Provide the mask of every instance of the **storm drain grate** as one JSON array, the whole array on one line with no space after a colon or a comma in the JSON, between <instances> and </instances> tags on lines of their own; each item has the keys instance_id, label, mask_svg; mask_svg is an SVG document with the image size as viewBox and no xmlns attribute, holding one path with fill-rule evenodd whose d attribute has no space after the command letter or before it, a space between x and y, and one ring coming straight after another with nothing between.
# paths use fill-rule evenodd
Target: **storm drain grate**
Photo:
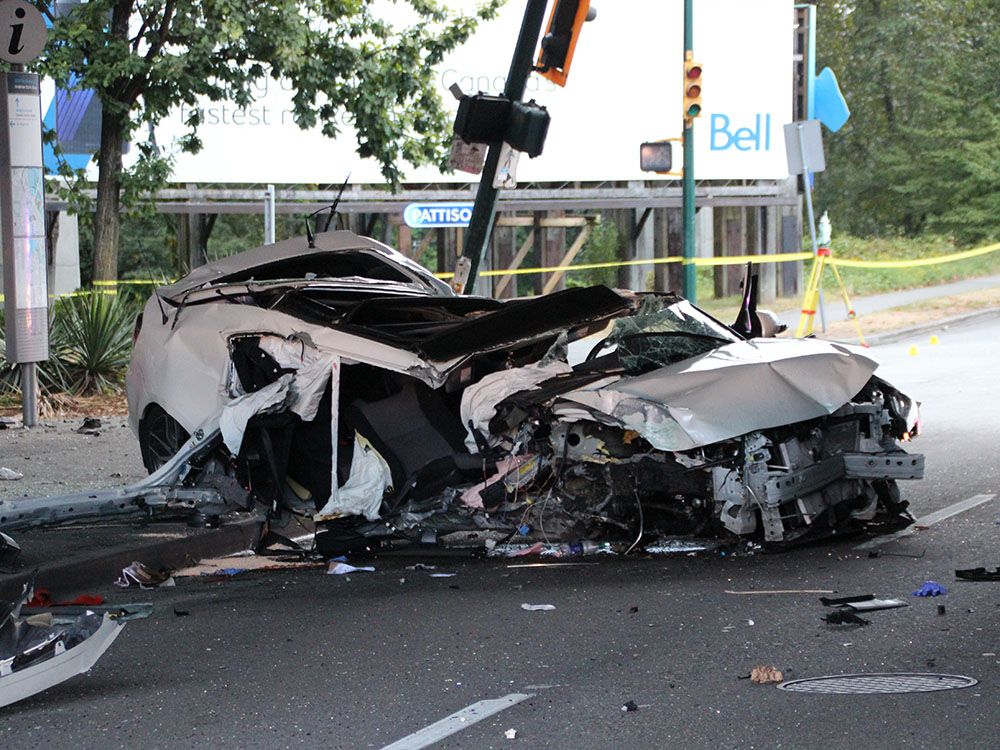
<instances>
[{"instance_id":1,"label":"storm drain grate","mask_svg":"<svg viewBox=\"0 0 1000 750\"><path fill-rule=\"evenodd\" d=\"M963 688L975 685L978 681L970 677L957 675L922 673L872 673L864 674L835 675L801 679L784 682L778 685L779 689L794 692L818 694L889 694L927 692Z\"/></svg>"}]
</instances>

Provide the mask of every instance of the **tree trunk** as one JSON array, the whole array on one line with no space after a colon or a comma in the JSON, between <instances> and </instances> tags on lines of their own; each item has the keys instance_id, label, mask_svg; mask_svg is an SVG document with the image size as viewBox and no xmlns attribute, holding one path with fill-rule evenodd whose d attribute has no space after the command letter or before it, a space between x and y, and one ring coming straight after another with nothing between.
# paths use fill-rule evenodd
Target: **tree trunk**
<instances>
[{"instance_id":1,"label":"tree trunk","mask_svg":"<svg viewBox=\"0 0 1000 750\"><path fill-rule=\"evenodd\" d=\"M102 113L101 142L98 157L98 175L96 209L94 220L94 244L93 277L95 281L117 280L120 222L120 203L123 133L123 123L120 115L110 113L106 107Z\"/></svg>"}]
</instances>

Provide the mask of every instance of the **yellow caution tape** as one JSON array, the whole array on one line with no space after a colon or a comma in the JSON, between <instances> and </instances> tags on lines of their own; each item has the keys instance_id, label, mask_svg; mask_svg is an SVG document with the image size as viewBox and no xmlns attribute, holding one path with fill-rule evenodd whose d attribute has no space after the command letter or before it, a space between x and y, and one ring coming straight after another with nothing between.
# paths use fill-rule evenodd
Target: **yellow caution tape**
<instances>
[{"instance_id":1,"label":"yellow caution tape","mask_svg":"<svg viewBox=\"0 0 1000 750\"><path fill-rule=\"evenodd\" d=\"M801 252L799 253L789 253L766 255L727 256L706 258L696 258L691 261L695 266L714 266L741 265L749 262L755 264L788 262L802 260L807 260L813 257L812 252Z\"/></svg>"},{"instance_id":2,"label":"yellow caution tape","mask_svg":"<svg viewBox=\"0 0 1000 750\"><path fill-rule=\"evenodd\" d=\"M1000 250L1000 242L988 246L941 256L903 260L874 260L870 261L838 258L834 256L830 257L827 262L837 266L857 268L906 268L935 265L952 262L985 255Z\"/></svg>"},{"instance_id":3,"label":"yellow caution tape","mask_svg":"<svg viewBox=\"0 0 1000 750\"><path fill-rule=\"evenodd\" d=\"M671 263L691 264L701 267L713 267L733 265L792 262L811 259L815 256L810 252L786 253L685 259L679 256L671 256L660 258L601 262L574 265L487 270L479 275L486 277L579 271ZM865 260L829 257L827 263L837 266L855 268L909 268L942 264L982 256L1000 250L1000 242L987 246L936 257L898 260ZM111 287L107 289L83 290L49 297L82 296L96 292L115 295L117 286L136 285L159 285L172 282L152 279L129 279L97 281L92 282L94 287ZM455 276L452 272L434 273L438 279L450 279ZM0 303L5 298L0 294Z\"/></svg>"},{"instance_id":4,"label":"yellow caution tape","mask_svg":"<svg viewBox=\"0 0 1000 750\"><path fill-rule=\"evenodd\" d=\"M173 282L168 281L149 279L128 279L124 280L96 280L92 282L92 286L109 286L113 287L121 285L145 285L149 284L156 285L165 285Z\"/></svg>"},{"instance_id":5,"label":"yellow caution tape","mask_svg":"<svg viewBox=\"0 0 1000 750\"><path fill-rule=\"evenodd\" d=\"M493 270L481 272L481 276L495 276L566 272L643 265L655 265L665 263L688 263L701 267L712 267L734 265L791 262L809 260L815 256L810 252L694 258L688 261L681 257L673 256L662 258L582 264L577 265L522 268L510 270ZM831 257L826 261L832 265L856 268L907 268L943 264L985 255L1000 250L1000 243L936 257L899 260L863 260ZM438 278L447 279L452 278L454 273L435 273Z\"/></svg>"},{"instance_id":6,"label":"yellow caution tape","mask_svg":"<svg viewBox=\"0 0 1000 750\"><path fill-rule=\"evenodd\" d=\"M781 254L732 256L705 258L694 258L689 261L680 256L669 256L661 258L614 261L563 266L536 267L485 271L478 275L485 277L576 271L671 263L691 264L697 266L713 266L740 265L750 262L755 264L762 263L775 263L809 259L813 256L811 252ZM452 278L454 273L435 273L438 278L445 279Z\"/></svg>"}]
</instances>

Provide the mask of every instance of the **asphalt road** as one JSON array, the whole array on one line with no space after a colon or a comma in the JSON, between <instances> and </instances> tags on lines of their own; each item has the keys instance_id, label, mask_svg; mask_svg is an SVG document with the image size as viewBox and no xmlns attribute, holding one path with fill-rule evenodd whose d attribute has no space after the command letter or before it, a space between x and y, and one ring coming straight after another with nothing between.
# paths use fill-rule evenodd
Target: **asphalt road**
<instances>
[{"instance_id":1,"label":"asphalt road","mask_svg":"<svg viewBox=\"0 0 1000 750\"><path fill-rule=\"evenodd\" d=\"M254 574L223 581L188 580L171 589L142 592L103 590L116 601L152 600L157 606L151 619L132 623L92 672L0 712L0 746L7 748L284 748L381 748L480 701L523 695L531 696L477 723L466 717L465 727L433 748L995 748L1000 678L1000 583L955 582L954 568L1000 565L1000 500L994 500L888 545L876 559L847 539L781 554L736 557L707 553L650 559L579 558L572 567L510 568L511 561L424 558L455 577L433 579L428 571L407 570L416 559L377 558L376 572L334 577L316 570ZM941 332L936 346L923 337L878 349L888 377L924 402L925 433L912 446L927 455L928 479L903 487L917 515L925 515L972 496L997 492L999 321ZM888 670L971 675L980 683L964 690L889 696L824 696L792 694L742 679L755 665L773 665L792 678ZM828 626L816 594L740 595L728 591L813 589L904 598L909 607L869 614L870 626L853 629ZM943 600L910 596L924 580L938 580L950 588ZM554 611L524 611L521 603L555 605ZM638 711L620 710L631 699Z\"/></svg>"}]
</instances>

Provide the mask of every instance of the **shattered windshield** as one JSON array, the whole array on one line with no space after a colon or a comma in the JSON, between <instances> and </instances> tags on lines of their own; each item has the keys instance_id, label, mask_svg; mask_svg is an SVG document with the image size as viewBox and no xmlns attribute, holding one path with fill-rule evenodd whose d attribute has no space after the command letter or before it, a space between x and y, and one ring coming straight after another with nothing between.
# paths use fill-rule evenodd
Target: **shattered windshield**
<instances>
[{"instance_id":1,"label":"shattered windshield","mask_svg":"<svg viewBox=\"0 0 1000 750\"><path fill-rule=\"evenodd\" d=\"M700 311L685 300L666 305L661 298L651 296L643 299L638 311L632 316L616 320L607 341L608 345L616 345L622 366L629 374L639 374L708 352L721 346L741 340L732 331Z\"/></svg>"}]
</instances>

